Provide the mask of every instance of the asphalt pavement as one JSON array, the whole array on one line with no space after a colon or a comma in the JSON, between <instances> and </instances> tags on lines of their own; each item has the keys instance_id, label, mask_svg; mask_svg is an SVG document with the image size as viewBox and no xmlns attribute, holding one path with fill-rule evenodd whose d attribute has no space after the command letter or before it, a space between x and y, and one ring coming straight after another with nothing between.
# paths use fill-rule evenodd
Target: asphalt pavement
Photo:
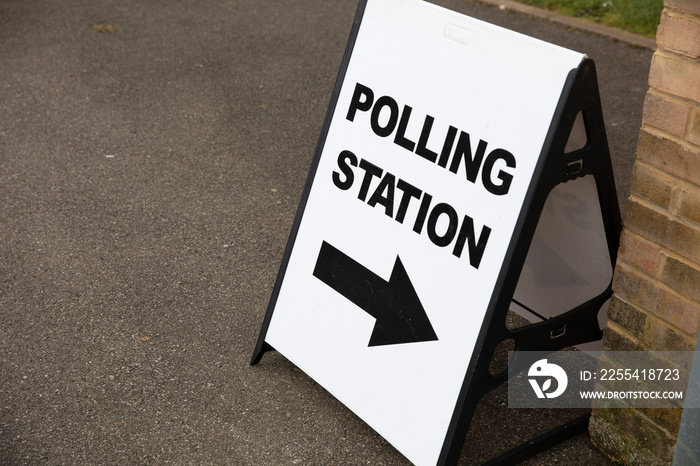
<instances>
[{"instance_id":1,"label":"asphalt pavement","mask_svg":"<svg viewBox=\"0 0 700 466\"><path fill-rule=\"evenodd\" d=\"M267 353L258 366L248 366L283 253L355 13L356 1L257 0L2 0L0 4L0 464L221 464L248 465L297 464L407 464L402 456L344 406L279 354ZM597 35L479 3L456 0L440 0L442 6L588 54L596 63L620 203L626 200L652 51ZM477 464L573 416L570 412L508 409L502 390L488 395L477 412L459 464ZM525 464L608 464L606 458L581 434Z\"/></svg>"}]
</instances>

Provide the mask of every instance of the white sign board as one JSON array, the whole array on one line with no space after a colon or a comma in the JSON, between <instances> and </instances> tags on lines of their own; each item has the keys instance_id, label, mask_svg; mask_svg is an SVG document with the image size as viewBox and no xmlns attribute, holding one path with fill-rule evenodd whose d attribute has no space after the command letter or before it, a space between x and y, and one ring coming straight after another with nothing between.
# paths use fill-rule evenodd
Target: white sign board
<instances>
[{"instance_id":1,"label":"white sign board","mask_svg":"<svg viewBox=\"0 0 700 466\"><path fill-rule=\"evenodd\" d=\"M322 385L417 465L436 464L465 376L530 183L567 76L582 63L583 55L416 0L368 0L342 80L326 134L321 139L316 166L273 309L265 341Z\"/></svg>"}]
</instances>

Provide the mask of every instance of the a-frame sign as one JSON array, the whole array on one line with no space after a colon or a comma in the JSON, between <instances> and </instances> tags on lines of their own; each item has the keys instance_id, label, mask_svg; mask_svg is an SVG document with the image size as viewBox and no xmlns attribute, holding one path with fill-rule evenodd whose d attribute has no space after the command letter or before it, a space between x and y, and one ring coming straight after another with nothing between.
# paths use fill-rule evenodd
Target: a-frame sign
<instances>
[{"instance_id":1,"label":"a-frame sign","mask_svg":"<svg viewBox=\"0 0 700 466\"><path fill-rule=\"evenodd\" d=\"M620 219L593 63L583 55L416 0L361 0L292 231L251 363L256 364L267 350L276 349L344 403L415 464L456 464L478 399L508 378L488 371L492 356L498 344L509 339L521 350L552 350L600 339L599 312L608 299L620 228ZM509 307L538 322L514 331L505 327Z\"/></svg>"}]
</instances>

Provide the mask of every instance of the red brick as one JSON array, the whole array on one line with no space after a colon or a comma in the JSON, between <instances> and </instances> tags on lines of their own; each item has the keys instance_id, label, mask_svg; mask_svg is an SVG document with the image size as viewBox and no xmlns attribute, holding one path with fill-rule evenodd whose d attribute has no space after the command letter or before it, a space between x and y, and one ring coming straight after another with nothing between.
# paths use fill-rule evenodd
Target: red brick
<instances>
[{"instance_id":1,"label":"red brick","mask_svg":"<svg viewBox=\"0 0 700 466\"><path fill-rule=\"evenodd\" d=\"M631 231L650 240L663 245L667 243L668 232L670 221L669 212L653 207L653 205L644 201L633 195L628 201L625 213L624 222L625 227Z\"/></svg>"},{"instance_id":2,"label":"red brick","mask_svg":"<svg viewBox=\"0 0 700 466\"><path fill-rule=\"evenodd\" d=\"M700 16L700 2L697 0L663 0L666 7L682 11L683 12Z\"/></svg>"},{"instance_id":3,"label":"red brick","mask_svg":"<svg viewBox=\"0 0 700 466\"><path fill-rule=\"evenodd\" d=\"M647 440L649 437L640 433L634 435L636 445L630 447L630 453L625 464L629 466L668 466L672 464L674 451L673 447L675 443L675 439L667 441L671 447L663 448L657 446ZM656 427L652 422L645 424L640 424L639 427Z\"/></svg>"},{"instance_id":4,"label":"red brick","mask_svg":"<svg viewBox=\"0 0 700 466\"><path fill-rule=\"evenodd\" d=\"M683 409L643 408L639 410L658 426L675 436L678 432L680 425Z\"/></svg>"},{"instance_id":5,"label":"red brick","mask_svg":"<svg viewBox=\"0 0 700 466\"><path fill-rule=\"evenodd\" d=\"M629 443L629 439L620 430L615 422L611 422L604 420L600 414L602 410L594 410L593 415L590 420L589 425L589 433L591 440L598 448L615 461L622 463L628 457Z\"/></svg>"},{"instance_id":6,"label":"red brick","mask_svg":"<svg viewBox=\"0 0 700 466\"><path fill-rule=\"evenodd\" d=\"M670 99L666 96L652 92L648 92L646 96L643 113L643 123L660 129L678 137L683 137L685 134L687 120L691 109L690 105L686 102L674 99Z\"/></svg>"},{"instance_id":7,"label":"red brick","mask_svg":"<svg viewBox=\"0 0 700 466\"><path fill-rule=\"evenodd\" d=\"M685 59L679 56L658 51L653 55L649 78L649 83L650 87L661 90L667 93L694 101L695 102L700 102L700 62Z\"/></svg>"},{"instance_id":8,"label":"red brick","mask_svg":"<svg viewBox=\"0 0 700 466\"><path fill-rule=\"evenodd\" d=\"M687 134L687 140L696 145L700 145L700 112L697 108L693 108L690 114L689 119L689 126Z\"/></svg>"},{"instance_id":9,"label":"red brick","mask_svg":"<svg viewBox=\"0 0 700 466\"><path fill-rule=\"evenodd\" d=\"M631 191L660 206L666 208L670 206L672 197L677 181L663 172L657 169L652 166L639 163L635 163L633 170L630 187Z\"/></svg>"},{"instance_id":10,"label":"red brick","mask_svg":"<svg viewBox=\"0 0 700 466\"><path fill-rule=\"evenodd\" d=\"M700 265L700 225L694 225L688 222L684 222L673 219L668 224L667 248L678 253L690 261ZM698 286L700 289L700 282Z\"/></svg>"},{"instance_id":11,"label":"red brick","mask_svg":"<svg viewBox=\"0 0 700 466\"><path fill-rule=\"evenodd\" d=\"M661 300L655 311L656 315L675 326L691 337L697 337L700 327L700 304L689 300L672 291L668 291L661 289L659 295Z\"/></svg>"},{"instance_id":12,"label":"red brick","mask_svg":"<svg viewBox=\"0 0 700 466\"><path fill-rule=\"evenodd\" d=\"M664 429L655 423L638 409L595 409L591 421L590 431L592 440L600 447L605 448L614 457L624 459L624 464L649 466L659 464L669 464L673 457L673 450L675 443L675 438ZM616 439L617 436L604 435L603 439L612 438L618 440L613 443L603 442L599 434L606 431L605 422L611 426L621 434L623 438ZM639 459L641 455L645 460Z\"/></svg>"},{"instance_id":13,"label":"red brick","mask_svg":"<svg viewBox=\"0 0 700 466\"><path fill-rule=\"evenodd\" d=\"M694 351L695 345L695 341L690 339L689 337L678 332L657 319L650 318L646 320L646 327L643 335L641 339L645 347L653 351Z\"/></svg>"},{"instance_id":14,"label":"red brick","mask_svg":"<svg viewBox=\"0 0 700 466\"><path fill-rule=\"evenodd\" d=\"M604 331L602 342L602 349L612 351L644 351L645 349L638 339L620 327L612 321L609 320Z\"/></svg>"},{"instance_id":15,"label":"red brick","mask_svg":"<svg viewBox=\"0 0 700 466\"><path fill-rule=\"evenodd\" d=\"M693 187L685 186L678 189L678 205L676 212L678 215L690 221L700 225L700 189Z\"/></svg>"},{"instance_id":16,"label":"red brick","mask_svg":"<svg viewBox=\"0 0 700 466\"><path fill-rule=\"evenodd\" d=\"M674 257L668 256L666 259L661 271L661 278L663 282L680 294L700 304L700 266L682 261Z\"/></svg>"},{"instance_id":17,"label":"red brick","mask_svg":"<svg viewBox=\"0 0 700 466\"><path fill-rule=\"evenodd\" d=\"M637 160L655 166L661 170L687 181L700 186L700 149L683 145L678 142L657 134L653 134L645 129L641 130L637 148Z\"/></svg>"},{"instance_id":18,"label":"red brick","mask_svg":"<svg viewBox=\"0 0 700 466\"><path fill-rule=\"evenodd\" d=\"M639 442L638 447L648 450L652 455L648 458L651 460L659 459L658 464L670 464L673 458L673 451L676 439L666 431L643 415L641 411L634 409L629 410L621 410L626 412L620 413L621 417L628 417L632 418L627 421L631 428L630 430L631 436ZM637 449L631 447L629 460L630 464L650 465L649 460L636 462L633 456Z\"/></svg>"},{"instance_id":19,"label":"red brick","mask_svg":"<svg viewBox=\"0 0 700 466\"><path fill-rule=\"evenodd\" d=\"M621 235L620 246L618 253L618 259L622 260L627 263L639 269L651 277L655 275L660 250L658 245L630 232L626 228Z\"/></svg>"},{"instance_id":20,"label":"red brick","mask_svg":"<svg viewBox=\"0 0 700 466\"><path fill-rule=\"evenodd\" d=\"M634 194L628 199L624 220L624 225L629 232L647 239L680 255L695 263L700 265L700 225L693 222L685 221L681 218L644 200ZM651 269L652 265L649 261L656 260L655 253L649 241L641 244L638 240L635 244L627 245L622 242L620 254L625 261L652 275ZM630 245L633 249L637 244L641 248L637 250L630 250ZM693 202L687 200L684 209L690 208L687 204ZM627 241L632 241L632 237Z\"/></svg>"},{"instance_id":21,"label":"red brick","mask_svg":"<svg viewBox=\"0 0 700 466\"><path fill-rule=\"evenodd\" d=\"M665 10L662 14L659 27L657 30L657 45L692 58L696 58L700 57L700 43L697 39L700 34L700 23L695 18L688 16L682 16L671 10Z\"/></svg>"},{"instance_id":22,"label":"red brick","mask_svg":"<svg viewBox=\"0 0 700 466\"><path fill-rule=\"evenodd\" d=\"M656 316L691 336L697 335L700 327L700 304L683 296L651 278L637 271L624 263L618 262L613 282L614 296L613 304L617 301L624 301L624 306L619 305L611 306L614 318L620 318L620 325L624 326L627 330L641 337L639 327L625 321L625 313L630 314L632 309Z\"/></svg>"},{"instance_id":23,"label":"red brick","mask_svg":"<svg viewBox=\"0 0 700 466\"><path fill-rule=\"evenodd\" d=\"M658 301L658 292L653 280L647 276L638 272L622 262L618 261L615 271L613 281L613 287L614 293L624 300L638 308L649 312Z\"/></svg>"},{"instance_id":24,"label":"red brick","mask_svg":"<svg viewBox=\"0 0 700 466\"><path fill-rule=\"evenodd\" d=\"M642 336L646 326L647 314L623 300L617 295L613 295L608 311L608 319L619 325L633 335Z\"/></svg>"}]
</instances>

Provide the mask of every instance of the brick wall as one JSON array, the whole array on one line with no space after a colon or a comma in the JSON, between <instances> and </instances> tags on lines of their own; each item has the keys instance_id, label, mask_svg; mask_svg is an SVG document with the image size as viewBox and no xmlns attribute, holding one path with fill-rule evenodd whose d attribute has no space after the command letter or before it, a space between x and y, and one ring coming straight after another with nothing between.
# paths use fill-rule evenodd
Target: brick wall
<instances>
[{"instance_id":1,"label":"brick wall","mask_svg":"<svg viewBox=\"0 0 700 466\"><path fill-rule=\"evenodd\" d=\"M700 0L666 0L657 35L657 50L653 56L646 99L631 184L631 194L626 207L623 230L613 285L614 291L603 341L604 349L619 350L693 351L700 326ZM629 465L671 464L682 412L678 409L608 409L596 408L591 419L590 432L592 441L610 456Z\"/></svg>"}]
</instances>

